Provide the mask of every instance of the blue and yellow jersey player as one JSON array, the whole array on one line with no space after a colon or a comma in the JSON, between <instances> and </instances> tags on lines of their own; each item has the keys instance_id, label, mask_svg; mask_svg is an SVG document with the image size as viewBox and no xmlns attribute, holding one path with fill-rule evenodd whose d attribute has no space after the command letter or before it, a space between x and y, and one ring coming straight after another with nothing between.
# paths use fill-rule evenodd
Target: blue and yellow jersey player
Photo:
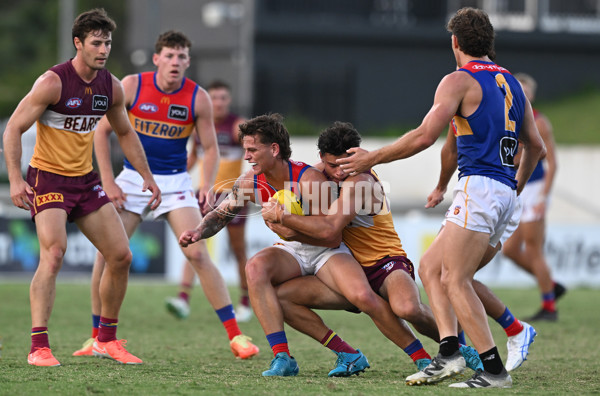
<instances>
[{"instance_id":1,"label":"blue and yellow jersey player","mask_svg":"<svg viewBox=\"0 0 600 396\"><path fill-rule=\"evenodd\" d=\"M419 127L407 133L390 145L371 152L356 148L349 150L353 155L338 160L344 170L352 175L378 164L412 156L432 145L453 119L456 126L459 179L454 191L454 199L447 214L445 226L421 259L419 272L437 322L441 340L439 353L428 367L408 377L405 382L412 385L438 382L464 371L465 362L459 351L457 318L479 353L484 368L467 381L451 384L450 387L512 387L512 380L501 360L488 325L485 310L473 287L473 278L489 246L495 246L505 230L516 205L517 199L540 157L545 154L545 148L534 121L531 105L523 93L521 86L507 70L493 63L495 32L487 14L481 10L466 7L456 11L446 27L451 34L451 47L459 70L454 71L443 78L438 85L432 106ZM518 142L524 145L518 169L515 173L514 160Z\"/></svg>"},{"instance_id":2,"label":"blue and yellow jersey player","mask_svg":"<svg viewBox=\"0 0 600 396\"><path fill-rule=\"evenodd\" d=\"M198 224L201 220L200 205L210 206L214 198L211 192L219 162L219 152L213 120L211 101L208 92L183 75L190 65L190 41L182 32L168 31L158 36L153 57L156 71L126 76L123 80L127 110L130 122L136 131L143 146L153 175L163 194L162 204L156 210L149 210L145 193L138 191L141 180L140 176L126 159L122 171L115 180L110 159L109 138L112 129L104 120L100 121L95 139L96 153L105 191L119 212L129 238L145 216L155 219L164 217L176 235ZM239 329L229 294L221 274L209 257L204 241L182 251L198 274L204 291L226 330L234 356L245 359L257 354L258 350ZM206 165L203 170L204 186L197 199L193 189L191 177L187 172L187 143L194 130L198 133L205 153ZM98 253L94 267L92 282L93 340L97 321L96 315L102 303L95 297L104 265L104 258ZM98 354L89 339L81 349L75 352L76 356Z\"/></svg>"}]
</instances>

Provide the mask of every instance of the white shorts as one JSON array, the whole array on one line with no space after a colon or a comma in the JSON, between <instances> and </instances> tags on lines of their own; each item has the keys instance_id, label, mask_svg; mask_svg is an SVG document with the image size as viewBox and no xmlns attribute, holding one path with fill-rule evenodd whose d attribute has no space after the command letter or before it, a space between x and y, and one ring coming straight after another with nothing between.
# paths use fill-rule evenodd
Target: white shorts
<instances>
[{"instance_id":1,"label":"white shorts","mask_svg":"<svg viewBox=\"0 0 600 396\"><path fill-rule=\"evenodd\" d=\"M504 184L488 177L475 175L462 177L454 188L454 199L446 214L446 221L450 221L466 229L489 234L490 238L489 244L494 247L498 244L508 225L517 203L516 191Z\"/></svg>"},{"instance_id":2,"label":"white shorts","mask_svg":"<svg viewBox=\"0 0 600 396\"><path fill-rule=\"evenodd\" d=\"M351 252L343 242L336 248L328 248L319 246L315 246L295 241L290 241L278 240L273 246L289 253L295 258L299 265L303 276L316 274L323 265L333 256L339 254L347 254L352 256Z\"/></svg>"},{"instance_id":3,"label":"white shorts","mask_svg":"<svg viewBox=\"0 0 600 396\"><path fill-rule=\"evenodd\" d=\"M521 200L522 194L517 197L517 202L515 208L511 217L506 227L506 228L499 241L502 247L505 242L509 239L518 227L521 219L521 215L523 210L522 199Z\"/></svg>"},{"instance_id":4,"label":"white shorts","mask_svg":"<svg viewBox=\"0 0 600 396\"><path fill-rule=\"evenodd\" d=\"M138 214L143 217L147 217L151 219L156 219L162 215L183 207L193 207L199 209L198 201L192 188L192 183L190 175L186 172L170 175L153 175L156 182L161 191L162 202L156 210L151 211L148 206L148 202L152 194L150 191L142 192L143 180L138 172L130 169L124 168L115 180L117 184L127 196L124 205L125 210Z\"/></svg>"},{"instance_id":5,"label":"white shorts","mask_svg":"<svg viewBox=\"0 0 600 396\"><path fill-rule=\"evenodd\" d=\"M543 194L543 190L545 183L544 178L526 183L520 195L522 199L523 208L523 212L521 216L521 222L524 223L531 222L543 219L543 217L536 214L534 210L535 206L542 202L545 198Z\"/></svg>"}]
</instances>

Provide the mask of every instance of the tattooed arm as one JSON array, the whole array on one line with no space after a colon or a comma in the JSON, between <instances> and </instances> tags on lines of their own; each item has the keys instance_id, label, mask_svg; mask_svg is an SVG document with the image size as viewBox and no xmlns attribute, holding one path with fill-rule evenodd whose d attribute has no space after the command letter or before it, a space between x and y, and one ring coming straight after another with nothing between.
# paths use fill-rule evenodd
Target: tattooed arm
<instances>
[{"instance_id":1,"label":"tattooed arm","mask_svg":"<svg viewBox=\"0 0 600 396\"><path fill-rule=\"evenodd\" d=\"M219 206L207 214L195 229L184 231L179 238L179 243L183 248L202 239L206 239L212 237L222 229L241 211L248 201L254 201L252 185L242 174L233 186L232 191L224 201L219 204Z\"/></svg>"}]
</instances>

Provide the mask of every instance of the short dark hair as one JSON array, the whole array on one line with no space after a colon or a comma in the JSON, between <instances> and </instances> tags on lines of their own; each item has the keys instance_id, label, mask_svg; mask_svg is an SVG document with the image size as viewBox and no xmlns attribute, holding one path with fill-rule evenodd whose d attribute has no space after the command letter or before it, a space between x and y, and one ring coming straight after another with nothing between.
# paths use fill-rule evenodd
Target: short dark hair
<instances>
[{"instance_id":1,"label":"short dark hair","mask_svg":"<svg viewBox=\"0 0 600 396\"><path fill-rule=\"evenodd\" d=\"M99 31L106 35L116 30L117 26L115 22L111 19L103 8L94 8L94 9L81 13L75 20L72 27L72 40L77 37L83 43L90 32Z\"/></svg>"},{"instance_id":2,"label":"short dark hair","mask_svg":"<svg viewBox=\"0 0 600 396\"><path fill-rule=\"evenodd\" d=\"M231 92L231 88L229 84L226 82L222 80L214 80L208 84L206 88L207 92L208 90L219 89L225 89L230 92Z\"/></svg>"},{"instance_id":3,"label":"short dark hair","mask_svg":"<svg viewBox=\"0 0 600 396\"><path fill-rule=\"evenodd\" d=\"M487 14L482 10L469 7L465 7L457 11L447 24L447 30L457 37L459 48L466 54L475 57L489 56L495 58L494 42L495 38L495 32Z\"/></svg>"},{"instance_id":4,"label":"short dark hair","mask_svg":"<svg viewBox=\"0 0 600 396\"><path fill-rule=\"evenodd\" d=\"M358 132L351 123L347 122L336 121L328 128L321 132L317 144L320 154L330 154L336 156L342 155L350 148L355 147L359 147L362 139Z\"/></svg>"},{"instance_id":5,"label":"short dark hair","mask_svg":"<svg viewBox=\"0 0 600 396\"><path fill-rule=\"evenodd\" d=\"M279 145L280 153L281 158L286 161L290 159L291 153L289 134L283 123L283 117L277 113L267 114L255 117L240 125L239 139L240 141L246 136L258 136L260 142L264 144L270 144L275 143Z\"/></svg>"},{"instance_id":6,"label":"short dark hair","mask_svg":"<svg viewBox=\"0 0 600 396\"><path fill-rule=\"evenodd\" d=\"M178 31L170 30L159 35L155 44L155 53L159 54L164 47L171 48L191 48L192 43L189 39L184 33Z\"/></svg>"}]
</instances>

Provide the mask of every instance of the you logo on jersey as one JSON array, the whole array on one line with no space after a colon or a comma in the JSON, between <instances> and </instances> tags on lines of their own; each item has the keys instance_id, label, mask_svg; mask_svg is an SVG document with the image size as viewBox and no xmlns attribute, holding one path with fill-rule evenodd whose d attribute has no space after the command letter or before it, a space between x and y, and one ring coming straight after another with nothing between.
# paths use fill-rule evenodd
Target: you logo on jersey
<instances>
[{"instance_id":1,"label":"you logo on jersey","mask_svg":"<svg viewBox=\"0 0 600 396\"><path fill-rule=\"evenodd\" d=\"M500 154L502 165L512 167L514 167L514 158L517 152L518 148L518 140L514 138L510 137L503 137L500 142Z\"/></svg>"},{"instance_id":2,"label":"you logo on jersey","mask_svg":"<svg viewBox=\"0 0 600 396\"><path fill-rule=\"evenodd\" d=\"M187 107L179 105L170 105L169 108L168 114L168 118L176 120L183 121L187 120L189 112Z\"/></svg>"},{"instance_id":3,"label":"you logo on jersey","mask_svg":"<svg viewBox=\"0 0 600 396\"><path fill-rule=\"evenodd\" d=\"M108 99L108 97L103 95L94 95L93 97L92 110L99 111L107 111L109 106Z\"/></svg>"}]
</instances>

